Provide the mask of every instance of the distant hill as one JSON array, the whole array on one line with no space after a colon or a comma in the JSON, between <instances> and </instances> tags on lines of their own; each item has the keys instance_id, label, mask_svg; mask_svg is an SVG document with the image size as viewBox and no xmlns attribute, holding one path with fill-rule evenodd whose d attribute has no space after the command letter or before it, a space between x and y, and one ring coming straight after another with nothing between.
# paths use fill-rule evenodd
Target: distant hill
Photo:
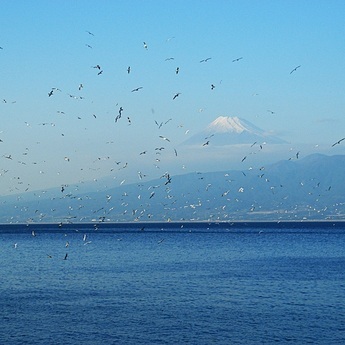
<instances>
[{"instance_id":1,"label":"distant hill","mask_svg":"<svg viewBox=\"0 0 345 345\"><path fill-rule=\"evenodd\" d=\"M301 159L295 159L280 161L274 164L244 171L235 170L205 173L196 172L183 175L170 176L166 174L155 180L110 188L99 192L79 193L70 185L63 192L57 189L44 194L37 193L37 197L26 198L25 194L16 196L0 198L1 206L1 223L18 222L69 222L92 221L96 222L137 221L192 220L265 220L345 219L345 185L343 181L345 174L345 155L328 156L320 154L314 154Z\"/></svg>"}]
</instances>

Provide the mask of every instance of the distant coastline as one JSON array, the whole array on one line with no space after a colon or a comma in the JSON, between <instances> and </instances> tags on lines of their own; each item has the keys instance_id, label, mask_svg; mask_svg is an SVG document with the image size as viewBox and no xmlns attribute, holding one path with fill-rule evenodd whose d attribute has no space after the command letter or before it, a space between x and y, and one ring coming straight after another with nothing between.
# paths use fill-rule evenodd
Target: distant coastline
<instances>
[{"instance_id":1,"label":"distant coastline","mask_svg":"<svg viewBox=\"0 0 345 345\"><path fill-rule=\"evenodd\" d=\"M0 224L0 233L17 231L22 232L32 231L32 229L52 232L71 231L81 230L86 231L109 232L155 232L160 231L183 232L191 231L208 232L221 232L241 229L244 230L252 230L257 231L257 229L276 230L283 229L287 230L310 229L345 229L345 220L310 220L258 221L250 221L240 220L238 221L194 221L146 222L108 222L50 223L14 223Z\"/></svg>"}]
</instances>

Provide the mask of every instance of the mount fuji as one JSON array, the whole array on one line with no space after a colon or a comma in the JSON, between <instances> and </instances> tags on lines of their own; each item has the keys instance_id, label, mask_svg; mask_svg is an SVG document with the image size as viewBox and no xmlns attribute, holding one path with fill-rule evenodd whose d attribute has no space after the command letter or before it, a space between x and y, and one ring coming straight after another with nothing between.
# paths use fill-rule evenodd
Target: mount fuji
<instances>
[{"instance_id":1,"label":"mount fuji","mask_svg":"<svg viewBox=\"0 0 345 345\"><path fill-rule=\"evenodd\" d=\"M256 142L259 144L267 143L268 144L286 144L287 142L257 127L248 121L238 117L230 117L220 116L209 124L206 129L192 136L187 140L183 142L183 145L203 145L207 140L214 145L219 146L242 144L252 144Z\"/></svg>"}]
</instances>

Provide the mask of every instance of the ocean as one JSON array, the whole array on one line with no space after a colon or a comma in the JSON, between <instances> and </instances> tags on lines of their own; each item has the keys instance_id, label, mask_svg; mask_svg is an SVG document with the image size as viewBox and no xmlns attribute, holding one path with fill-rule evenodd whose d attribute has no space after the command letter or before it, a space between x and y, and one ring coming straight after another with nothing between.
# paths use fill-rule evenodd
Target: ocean
<instances>
[{"instance_id":1,"label":"ocean","mask_svg":"<svg viewBox=\"0 0 345 345\"><path fill-rule=\"evenodd\" d=\"M31 232L33 227L0 232L0 316L0 344L236 344L345 344L345 228L272 228L221 229L217 231L185 227L177 231L167 229L162 228L151 232L149 227L136 231L129 231L125 228L105 231L86 231L78 226L66 232L63 227L57 231L38 229Z\"/></svg>"}]
</instances>

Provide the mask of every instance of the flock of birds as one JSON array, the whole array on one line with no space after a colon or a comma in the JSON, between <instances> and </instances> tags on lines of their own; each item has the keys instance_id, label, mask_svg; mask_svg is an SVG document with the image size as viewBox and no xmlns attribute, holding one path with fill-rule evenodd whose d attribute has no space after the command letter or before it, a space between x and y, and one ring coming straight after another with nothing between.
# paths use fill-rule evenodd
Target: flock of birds
<instances>
[{"instance_id":1,"label":"flock of birds","mask_svg":"<svg viewBox=\"0 0 345 345\"><path fill-rule=\"evenodd\" d=\"M123 190L120 198L121 206L125 207L123 214L127 215L132 214L134 221L143 220L145 215L147 219L152 219L153 215L148 210L151 200L157 196L157 188L165 189L165 199L168 201L172 199L177 202L175 198L171 196L171 190L170 185L174 182L174 177L168 172L163 172L159 177L161 184L148 187L148 193L140 192L136 198L140 201L142 208L141 212L138 208L129 211L131 206L126 200L127 194ZM70 206L68 214L58 216L60 221L70 222L74 219L78 219L77 215L71 215L72 210L77 213L84 207L81 202L89 197L85 195L82 196L77 193L72 193L67 183L60 186L60 191L62 195L59 199L70 200L78 200L79 205L77 210ZM43 221L47 219L54 220L58 219L42 211L38 208L34 210L24 207L25 214L34 213L27 220L28 222ZM103 207L92 211L99 214L97 219L92 214L88 220L92 217L97 221L102 222L110 220L113 221L119 220L111 217L111 213L116 207L116 205L107 208ZM153 149L154 155L154 165L159 170L162 157L162 152L168 148L165 146L158 146ZM124 117L125 111L124 106L117 104L117 112L114 117L114 122L117 123ZM58 93L62 92L61 88L53 87L47 91L48 98L53 98ZM138 174L139 183L138 185L140 191L143 187L143 179L147 179L147 175L140 170ZM96 71L97 76L101 76L105 72L100 64L95 64L90 67ZM165 121L154 121L159 130L174 119L170 118ZM128 167L128 162L115 161L116 169L121 170ZM204 147L209 146L212 142L212 135L205 138L204 142L200 142L200 147ZM160 134L157 137L164 142L170 145L172 140L164 135ZM71 98L77 100L83 100L83 96L70 94L66 94ZM250 149L255 146L262 150L264 144L255 142L250 145ZM12 154L5 153L1 156L7 160L13 160L14 158ZM140 92L145 86L139 86L131 89L131 93ZM203 59L199 60L199 64L209 63L212 57L208 57ZM188 208L196 209L200 201L188 204ZM29 183L24 191L14 188L13 192L30 192ZM171 95L174 102L182 93L182 92L176 92ZM39 124L43 126L55 126L55 123L49 122L44 122ZM237 63L243 60L243 56L232 59L232 63ZM131 65L123 69L128 74L133 73ZM98 161L112 159L108 156L104 157L100 156L95 159ZM147 155L148 149L139 151L138 156L142 156ZM0 169L0 177L4 176L9 171L6 169ZM106 204L111 203L112 195L106 194ZM298 65L291 70L290 75L296 72L302 66ZM342 143L345 139L342 138L331 145L333 147ZM262 171L265 167L261 167L258 177L263 179L264 175ZM221 197L229 195L229 190L227 189L221 193ZM175 69L175 75L180 75L180 68L178 65ZM78 91L84 90L84 83L79 83ZM132 125L132 120L130 116L126 116L128 125ZM236 193L244 193L244 188L239 186ZM143 49L148 50L149 47L147 42L143 42ZM172 148L173 154L177 157L178 153L176 148ZM86 43L85 46L89 49L93 49L92 44ZM57 110L58 115L64 115L66 111ZM70 158L67 154L63 159L70 163ZM211 82L210 89L213 90L216 88L215 84ZM300 152L298 151L295 155L294 159L299 159ZM96 36L90 31L85 31L89 36ZM174 57L168 57L164 61L173 61ZM250 153L242 158L242 162L246 161ZM120 187L124 184L126 180L121 180ZM146 195L146 204L141 200ZM3 99L3 103L9 103L8 99ZM210 188L211 184L207 184L206 191ZM98 115L91 114L96 120ZM18 195L18 202L23 197ZM50 209L52 214L57 209ZM272 114L275 113L271 110L266 110ZM83 221L86 219L82 217L78 220ZM242 171L243 176L246 176L246 172ZM18 176L17 182L22 183ZM24 161L17 162L26 165ZM42 194L37 193L41 199ZM86 245L91 242L84 241ZM31 125L27 122L25 122L27 126ZM27 151L22 155L28 155ZM168 208L168 202L164 206ZM253 212L253 206L249 209ZM212 215L212 209L208 212ZM19 220L22 215L18 214ZM1 46L0 50L5 50ZM31 234L35 237L35 232ZM58 199L56 196L52 199ZM9 221L15 221L14 218ZM68 255L66 254L65 261Z\"/></svg>"}]
</instances>

